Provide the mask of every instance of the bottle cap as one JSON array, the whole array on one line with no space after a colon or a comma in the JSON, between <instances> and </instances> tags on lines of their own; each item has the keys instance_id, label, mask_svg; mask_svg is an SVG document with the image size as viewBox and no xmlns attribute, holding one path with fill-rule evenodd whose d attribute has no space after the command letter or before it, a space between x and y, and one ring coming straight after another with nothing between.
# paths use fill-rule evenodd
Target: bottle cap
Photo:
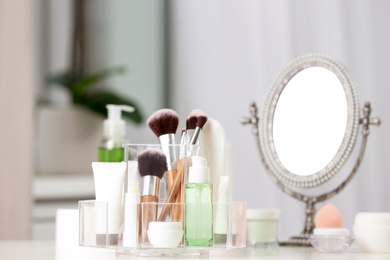
<instances>
[{"instance_id":1,"label":"bottle cap","mask_svg":"<svg viewBox=\"0 0 390 260\"><path fill-rule=\"evenodd\" d=\"M191 159L192 163L192 167L207 167L207 161L204 157L198 156L192 156Z\"/></svg>"},{"instance_id":2,"label":"bottle cap","mask_svg":"<svg viewBox=\"0 0 390 260\"><path fill-rule=\"evenodd\" d=\"M193 156L192 159L192 165L189 169L188 182L191 183L210 183L210 169L207 165L207 161L205 158L198 156Z\"/></svg>"},{"instance_id":3,"label":"bottle cap","mask_svg":"<svg viewBox=\"0 0 390 260\"><path fill-rule=\"evenodd\" d=\"M130 106L124 105L116 105L110 104L105 107L108 109L108 116L106 120L104 121L104 125L103 136L106 137L118 137L120 138L125 136L125 126L126 128L125 122L121 117L121 113L122 111L133 112L134 108Z\"/></svg>"}]
</instances>

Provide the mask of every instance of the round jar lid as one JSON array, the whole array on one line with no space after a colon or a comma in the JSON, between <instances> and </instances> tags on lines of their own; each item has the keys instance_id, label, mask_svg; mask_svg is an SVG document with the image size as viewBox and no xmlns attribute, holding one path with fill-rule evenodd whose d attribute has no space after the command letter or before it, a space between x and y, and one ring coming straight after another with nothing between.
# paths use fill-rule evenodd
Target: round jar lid
<instances>
[{"instance_id":1,"label":"round jar lid","mask_svg":"<svg viewBox=\"0 0 390 260\"><path fill-rule=\"evenodd\" d=\"M360 225L379 226L390 226L390 213L382 212L359 212L355 217L355 225Z\"/></svg>"},{"instance_id":2,"label":"round jar lid","mask_svg":"<svg viewBox=\"0 0 390 260\"><path fill-rule=\"evenodd\" d=\"M173 222L165 221L167 222L161 221L163 222L150 222L149 225L149 230L162 230L166 231L171 230L182 230L182 223L180 222Z\"/></svg>"},{"instance_id":3,"label":"round jar lid","mask_svg":"<svg viewBox=\"0 0 390 260\"><path fill-rule=\"evenodd\" d=\"M247 219L275 219L275 220L279 218L281 211L282 210L274 209L248 209L247 212Z\"/></svg>"}]
</instances>

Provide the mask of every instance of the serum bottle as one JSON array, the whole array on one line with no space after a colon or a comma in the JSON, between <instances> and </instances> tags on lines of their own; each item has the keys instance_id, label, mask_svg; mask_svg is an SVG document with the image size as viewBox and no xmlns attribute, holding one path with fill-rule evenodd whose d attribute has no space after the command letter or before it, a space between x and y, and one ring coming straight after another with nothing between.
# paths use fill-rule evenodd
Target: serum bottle
<instances>
[{"instance_id":1,"label":"serum bottle","mask_svg":"<svg viewBox=\"0 0 390 260\"><path fill-rule=\"evenodd\" d=\"M212 194L212 186L210 183L210 169L207 165L207 162L205 158L198 156L192 156L192 165L189 169L188 182L185 186L185 246L208 247L213 246L213 217Z\"/></svg>"},{"instance_id":2,"label":"serum bottle","mask_svg":"<svg viewBox=\"0 0 390 260\"><path fill-rule=\"evenodd\" d=\"M106 106L108 110L108 118L104 121L103 134L103 138L100 144L98 152L98 162L120 162L124 161L124 149L122 146L124 142L126 133L126 128L125 121L121 117L121 111L133 112L134 108L129 106L123 105L116 105L110 104Z\"/></svg>"}]
</instances>

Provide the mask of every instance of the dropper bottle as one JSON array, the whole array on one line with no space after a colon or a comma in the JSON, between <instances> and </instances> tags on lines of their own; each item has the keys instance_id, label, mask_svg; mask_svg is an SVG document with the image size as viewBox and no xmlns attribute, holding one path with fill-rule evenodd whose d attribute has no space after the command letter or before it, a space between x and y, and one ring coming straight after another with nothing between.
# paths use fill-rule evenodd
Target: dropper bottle
<instances>
[{"instance_id":1,"label":"dropper bottle","mask_svg":"<svg viewBox=\"0 0 390 260\"><path fill-rule=\"evenodd\" d=\"M212 184L210 184L210 169L207 165L207 161L205 158L198 156L192 156L192 165L189 169L188 182L185 186L185 246L205 247L209 247L213 245L213 217L212 194Z\"/></svg>"},{"instance_id":2,"label":"dropper bottle","mask_svg":"<svg viewBox=\"0 0 390 260\"><path fill-rule=\"evenodd\" d=\"M124 150L123 145L125 141L126 129L126 125L125 121L121 117L121 111L133 112L134 108L130 106L124 105L118 105L108 104L106 107L108 111L108 116L106 120L104 120L103 127L103 137L98 150L98 162L120 162L124 160Z\"/></svg>"}]
</instances>

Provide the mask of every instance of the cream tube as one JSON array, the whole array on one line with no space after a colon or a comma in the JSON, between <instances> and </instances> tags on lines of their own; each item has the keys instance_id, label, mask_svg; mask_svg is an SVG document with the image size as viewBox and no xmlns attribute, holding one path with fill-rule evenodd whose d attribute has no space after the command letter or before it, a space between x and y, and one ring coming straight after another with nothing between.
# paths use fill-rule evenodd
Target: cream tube
<instances>
[{"instance_id":1,"label":"cream tube","mask_svg":"<svg viewBox=\"0 0 390 260\"><path fill-rule=\"evenodd\" d=\"M122 211L123 187L126 168L126 163L124 162L116 163L118 162L93 162L92 164L94 179L96 202L103 202L107 203L106 213L101 207L96 207L96 224L97 244L102 245L110 245L117 244L119 231L123 217Z\"/></svg>"},{"instance_id":2,"label":"cream tube","mask_svg":"<svg viewBox=\"0 0 390 260\"><path fill-rule=\"evenodd\" d=\"M140 196L139 187L134 186L129 188L128 192L125 195L125 215L123 237L123 247L129 247L136 248L138 241L138 219L139 213L138 206L140 202Z\"/></svg>"},{"instance_id":3,"label":"cream tube","mask_svg":"<svg viewBox=\"0 0 390 260\"><path fill-rule=\"evenodd\" d=\"M214 242L217 244L225 244L225 246L227 242L228 224L228 215L229 201L230 203L229 196L229 176L220 176L218 191L218 199L216 205L215 217L214 228Z\"/></svg>"},{"instance_id":4,"label":"cream tube","mask_svg":"<svg viewBox=\"0 0 390 260\"><path fill-rule=\"evenodd\" d=\"M138 243L138 221L139 211L140 195L139 184L140 186L138 167L138 161L128 161L128 172L127 191L125 195L125 205L124 220L123 243L123 247L128 247L135 248Z\"/></svg>"}]
</instances>

